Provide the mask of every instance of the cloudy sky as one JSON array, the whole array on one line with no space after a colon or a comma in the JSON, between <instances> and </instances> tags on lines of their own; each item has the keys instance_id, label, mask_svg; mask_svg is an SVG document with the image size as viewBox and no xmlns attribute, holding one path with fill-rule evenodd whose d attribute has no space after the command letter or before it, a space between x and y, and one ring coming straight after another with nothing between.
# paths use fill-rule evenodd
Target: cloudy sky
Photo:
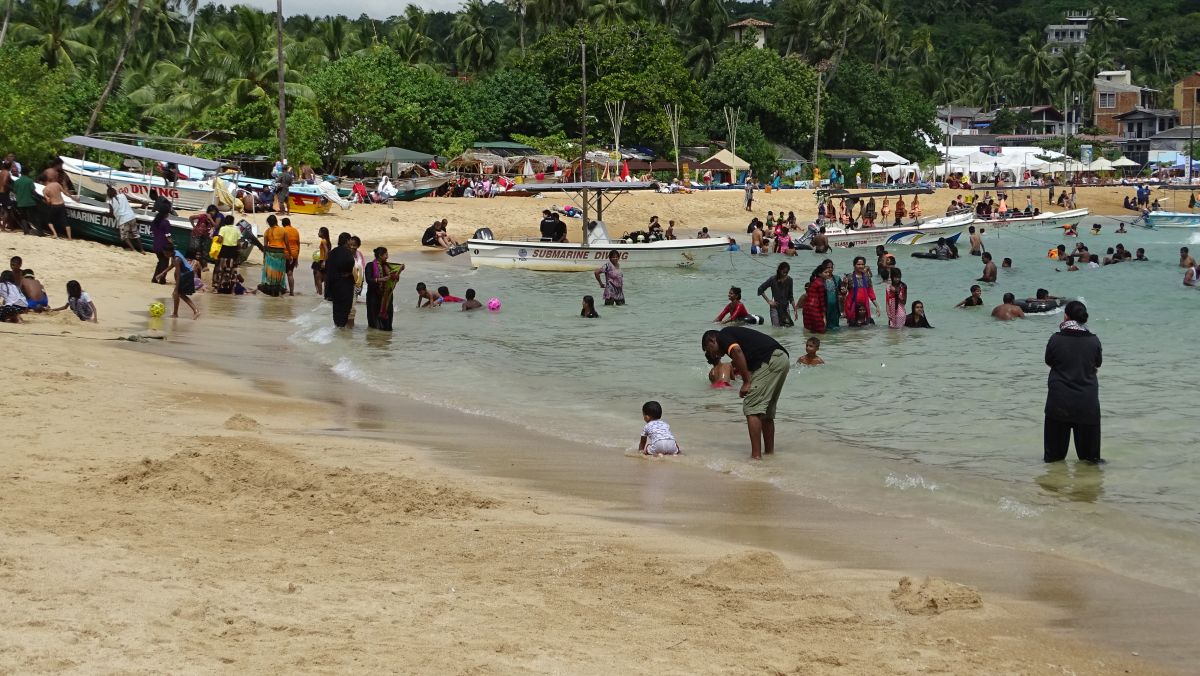
<instances>
[{"instance_id":1,"label":"cloudy sky","mask_svg":"<svg viewBox=\"0 0 1200 676\"><path fill-rule=\"evenodd\" d=\"M431 10L452 11L457 9L463 4L463 0L353 0L341 3L332 3L327 0L283 0L285 17L297 14L307 14L315 16L322 16L335 13L354 18L364 13L373 18L382 19L395 15L401 15L406 4L414 4L424 9ZM219 4L231 5L241 4L266 10L274 11L276 7L275 0L227 0Z\"/></svg>"}]
</instances>

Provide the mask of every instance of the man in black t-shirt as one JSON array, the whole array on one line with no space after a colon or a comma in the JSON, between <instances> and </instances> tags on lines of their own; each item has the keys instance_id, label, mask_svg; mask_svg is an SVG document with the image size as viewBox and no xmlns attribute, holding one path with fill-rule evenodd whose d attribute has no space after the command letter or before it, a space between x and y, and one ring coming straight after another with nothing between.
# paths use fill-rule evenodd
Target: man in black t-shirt
<instances>
[{"instance_id":1,"label":"man in black t-shirt","mask_svg":"<svg viewBox=\"0 0 1200 676\"><path fill-rule=\"evenodd\" d=\"M553 241L557 243L567 243L568 241L566 223L562 220L560 215L556 213L553 217L555 225L554 230Z\"/></svg>"},{"instance_id":2,"label":"man in black t-shirt","mask_svg":"<svg viewBox=\"0 0 1200 676\"><path fill-rule=\"evenodd\" d=\"M770 336L745 327L727 327L719 331L713 330L705 332L702 338L702 348L709 363L716 365L725 354L731 357L733 369L743 379L739 394L743 399L743 412L746 417L751 441L751 459L761 459L763 453L773 454L774 448L776 406L790 368L790 358L787 350Z\"/></svg>"},{"instance_id":3,"label":"man in black t-shirt","mask_svg":"<svg viewBox=\"0 0 1200 676\"><path fill-rule=\"evenodd\" d=\"M555 241L555 235L556 223L551 211L547 209L543 211L543 217L540 222L539 226L540 234L542 241Z\"/></svg>"}]
</instances>

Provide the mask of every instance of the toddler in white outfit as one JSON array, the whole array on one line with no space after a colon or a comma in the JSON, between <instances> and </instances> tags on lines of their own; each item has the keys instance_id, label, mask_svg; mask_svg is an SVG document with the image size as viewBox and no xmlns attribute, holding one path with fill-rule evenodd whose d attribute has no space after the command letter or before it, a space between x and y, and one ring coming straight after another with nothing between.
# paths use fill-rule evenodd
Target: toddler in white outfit
<instances>
[{"instance_id":1,"label":"toddler in white outfit","mask_svg":"<svg viewBox=\"0 0 1200 676\"><path fill-rule=\"evenodd\" d=\"M643 417L646 423L643 429L639 448L645 455L673 455L680 454L681 450L672 434L669 425L661 419L662 415L662 406L656 401L648 401L642 407Z\"/></svg>"}]
</instances>

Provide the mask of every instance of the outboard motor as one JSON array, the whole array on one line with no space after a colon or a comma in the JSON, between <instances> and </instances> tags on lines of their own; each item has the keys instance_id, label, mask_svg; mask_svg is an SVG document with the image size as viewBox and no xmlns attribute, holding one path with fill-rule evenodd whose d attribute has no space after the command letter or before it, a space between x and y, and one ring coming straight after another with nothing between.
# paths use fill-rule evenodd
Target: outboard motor
<instances>
[{"instance_id":1,"label":"outboard motor","mask_svg":"<svg viewBox=\"0 0 1200 676\"><path fill-rule=\"evenodd\" d=\"M484 227L476 230L471 239L484 240L494 240L494 236L490 228Z\"/></svg>"}]
</instances>

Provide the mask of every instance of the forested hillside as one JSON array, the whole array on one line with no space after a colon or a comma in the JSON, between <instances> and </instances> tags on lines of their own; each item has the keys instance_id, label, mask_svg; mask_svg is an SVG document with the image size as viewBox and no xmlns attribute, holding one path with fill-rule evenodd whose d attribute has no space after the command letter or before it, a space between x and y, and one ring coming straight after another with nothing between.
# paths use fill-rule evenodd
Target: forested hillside
<instances>
[{"instance_id":1,"label":"forested hillside","mask_svg":"<svg viewBox=\"0 0 1200 676\"><path fill-rule=\"evenodd\" d=\"M774 162L773 142L811 153L818 79L821 90L821 147L887 148L919 157L927 151L917 131L935 136L934 107L951 102L985 107L1088 99L1093 72L1121 66L1133 69L1136 81L1164 90L1161 104L1169 105L1171 82L1200 66L1200 0L1154 0L1091 7L1062 0L932 0L915 4L888 0L783 0L766 4L717 0L469 0L457 13L425 12L411 5L390 19L292 16L284 21L284 68L279 78L274 15L240 6L196 6L195 0L115 0L74 3L63 0L7 0L0 36L0 137L7 148L33 159L56 152L62 136L87 130L179 135L210 132L223 143L204 153L277 153L277 98L281 80L287 102L288 155L295 161L329 164L341 154L389 144L452 155L478 140L524 135L549 148L579 135L580 41L588 46L590 141L612 143L605 102L626 101L623 142L650 146L667 156L671 146L664 104L681 106L684 146L727 137L724 107L741 108L738 152L762 169ZM1054 55L1045 43L1044 25L1061 22L1067 10L1093 12L1093 34L1085 48ZM765 51L734 43L727 25L745 16L772 22ZM91 119L109 82L113 88L93 124ZM330 7L352 12L352 2Z\"/></svg>"}]
</instances>

